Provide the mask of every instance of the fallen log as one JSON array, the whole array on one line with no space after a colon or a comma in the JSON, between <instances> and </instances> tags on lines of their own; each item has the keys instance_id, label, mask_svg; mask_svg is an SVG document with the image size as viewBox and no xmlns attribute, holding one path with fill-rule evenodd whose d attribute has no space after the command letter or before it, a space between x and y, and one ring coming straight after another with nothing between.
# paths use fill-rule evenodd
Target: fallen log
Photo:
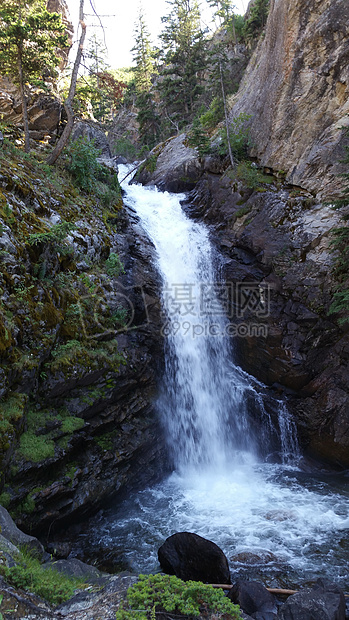
<instances>
[{"instance_id":1,"label":"fallen log","mask_svg":"<svg viewBox=\"0 0 349 620\"><path fill-rule=\"evenodd\" d=\"M270 593L278 595L282 595L289 596L297 593L299 590L286 589L278 588L266 588ZM215 588L220 588L226 590L230 590L234 587L233 585L225 584L210 584ZM345 598L349 598L349 594L344 593Z\"/></svg>"}]
</instances>

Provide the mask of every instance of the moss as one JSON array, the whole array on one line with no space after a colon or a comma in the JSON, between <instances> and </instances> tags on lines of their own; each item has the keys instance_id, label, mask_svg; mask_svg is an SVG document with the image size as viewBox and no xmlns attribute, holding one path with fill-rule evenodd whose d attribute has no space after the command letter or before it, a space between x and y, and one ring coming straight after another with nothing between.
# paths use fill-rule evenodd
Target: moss
<instances>
[{"instance_id":1,"label":"moss","mask_svg":"<svg viewBox=\"0 0 349 620\"><path fill-rule=\"evenodd\" d=\"M11 496L9 492L3 491L0 495L0 506L1 504L4 508L8 508L9 505L11 501Z\"/></svg>"},{"instance_id":2,"label":"moss","mask_svg":"<svg viewBox=\"0 0 349 620\"><path fill-rule=\"evenodd\" d=\"M41 461L54 456L55 448L54 440L49 439L45 436L37 436L30 432L25 432L21 437L18 451L20 455L29 461L37 463Z\"/></svg>"},{"instance_id":3,"label":"moss","mask_svg":"<svg viewBox=\"0 0 349 620\"><path fill-rule=\"evenodd\" d=\"M70 434L74 433L76 430L80 430L84 425L85 423L83 419L78 417L68 417L63 420L61 430L63 433Z\"/></svg>"},{"instance_id":4,"label":"moss","mask_svg":"<svg viewBox=\"0 0 349 620\"><path fill-rule=\"evenodd\" d=\"M235 213L236 217L239 218L240 218L247 214L251 211L251 205L245 205L247 206L243 207L237 211Z\"/></svg>"}]
</instances>

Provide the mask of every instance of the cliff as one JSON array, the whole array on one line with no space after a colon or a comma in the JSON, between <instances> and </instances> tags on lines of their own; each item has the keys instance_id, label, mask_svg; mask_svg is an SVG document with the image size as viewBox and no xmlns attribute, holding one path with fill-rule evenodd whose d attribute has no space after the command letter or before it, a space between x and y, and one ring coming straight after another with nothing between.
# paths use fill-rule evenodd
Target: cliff
<instances>
[{"instance_id":1,"label":"cliff","mask_svg":"<svg viewBox=\"0 0 349 620\"><path fill-rule=\"evenodd\" d=\"M153 406L157 390L157 374L162 362L158 277L151 266L153 247L139 228L134 214L125 210L114 179L116 172L111 168L103 167L95 195L76 189L63 166L55 171L42 163L43 154L24 155L8 142L0 153L1 177L0 206L0 383L1 437L0 448L2 504L8 506L23 529L42 533L53 523L59 524L97 508L102 500L134 484L145 483L160 475L164 444Z\"/></svg>"},{"instance_id":2,"label":"cliff","mask_svg":"<svg viewBox=\"0 0 349 620\"><path fill-rule=\"evenodd\" d=\"M337 175L342 169L338 162L342 156L343 138L342 126L349 126L349 4L340 0L271 0L269 16L264 37L261 38L245 73L231 110L232 118L242 112L252 115L251 122L252 153L263 166L285 171L287 181L294 185L299 185L326 200L339 191L340 181Z\"/></svg>"}]
</instances>

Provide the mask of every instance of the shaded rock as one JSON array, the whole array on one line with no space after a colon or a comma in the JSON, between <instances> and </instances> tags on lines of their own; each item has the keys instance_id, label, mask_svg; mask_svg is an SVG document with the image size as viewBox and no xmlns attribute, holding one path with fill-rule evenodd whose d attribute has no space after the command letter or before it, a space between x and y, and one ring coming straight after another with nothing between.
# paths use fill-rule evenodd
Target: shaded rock
<instances>
[{"instance_id":1,"label":"shaded rock","mask_svg":"<svg viewBox=\"0 0 349 620\"><path fill-rule=\"evenodd\" d=\"M168 574L175 575L184 581L191 580L201 581L209 583L230 583L230 573L227 559L222 550L214 543L195 534L186 532L181 532L173 535L166 539L165 543L158 549L158 559L163 570Z\"/></svg>"},{"instance_id":2,"label":"shaded rock","mask_svg":"<svg viewBox=\"0 0 349 620\"><path fill-rule=\"evenodd\" d=\"M16 525L6 509L0 505L0 521L1 535L17 547L26 547L34 555L41 559L44 557L45 553L43 546L38 539L25 533L18 529Z\"/></svg>"},{"instance_id":3,"label":"shaded rock","mask_svg":"<svg viewBox=\"0 0 349 620\"><path fill-rule=\"evenodd\" d=\"M281 620L345 620L345 600L343 592L334 584L325 585L320 579L315 586L310 590L301 591L289 597L280 609L278 617Z\"/></svg>"},{"instance_id":4,"label":"shaded rock","mask_svg":"<svg viewBox=\"0 0 349 620\"><path fill-rule=\"evenodd\" d=\"M277 610L276 599L261 583L254 581L246 581L240 580L235 583L233 588L228 593L228 598L235 603L240 605L244 612L250 615L257 620L272 620L276 619Z\"/></svg>"}]
</instances>

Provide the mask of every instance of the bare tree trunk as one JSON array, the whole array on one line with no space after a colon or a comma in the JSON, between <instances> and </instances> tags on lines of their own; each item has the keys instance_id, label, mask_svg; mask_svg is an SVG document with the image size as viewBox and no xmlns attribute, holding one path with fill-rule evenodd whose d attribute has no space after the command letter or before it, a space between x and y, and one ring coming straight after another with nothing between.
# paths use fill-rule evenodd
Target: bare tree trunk
<instances>
[{"instance_id":1,"label":"bare tree trunk","mask_svg":"<svg viewBox=\"0 0 349 620\"><path fill-rule=\"evenodd\" d=\"M74 124L73 101L75 94L79 67L81 60L84 44L86 33L86 25L84 22L84 15L83 10L84 4L84 0L80 0L79 22L82 29L77 52L72 73L71 81L68 96L64 103L64 107L67 114L67 123L59 140L54 149L47 159L46 162L51 165L55 163L68 141Z\"/></svg>"},{"instance_id":2,"label":"bare tree trunk","mask_svg":"<svg viewBox=\"0 0 349 620\"><path fill-rule=\"evenodd\" d=\"M233 168L235 164L233 156L230 142L229 127L228 117L227 110L225 92L224 87L223 76L222 65L220 61L219 65L220 71L220 76L222 95L224 107L225 124L226 130L227 141L228 149L231 165Z\"/></svg>"},{"instance_id":3,"label":"bare tree trunk","mask_svg":"<svg viewBox=\"0 0 349 620\"><path fill-rule=\"evenodd\" d=\"M24 126L25 144L25 152L28 153L30 152L30 148L29 125L28 118L27 101L25 91L23 71L22 58L22 43L17 46L18 51L17 56L17 63L19 78L20 93L21 97L22 107L23 122Z\"/></svg>"}]
</instances>

